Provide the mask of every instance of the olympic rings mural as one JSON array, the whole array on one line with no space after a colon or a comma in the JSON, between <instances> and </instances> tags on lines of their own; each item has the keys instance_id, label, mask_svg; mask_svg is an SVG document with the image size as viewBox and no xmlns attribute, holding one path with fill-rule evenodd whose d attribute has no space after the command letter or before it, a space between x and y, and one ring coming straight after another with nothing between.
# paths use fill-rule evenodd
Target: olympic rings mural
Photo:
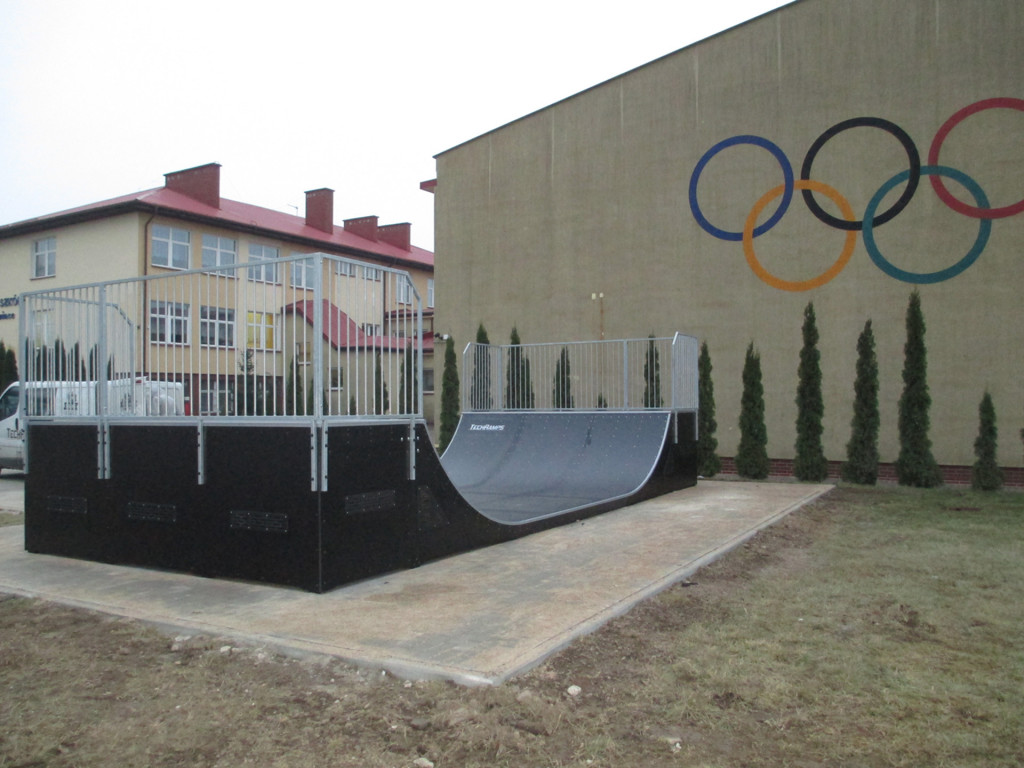
<instances>
[{"instance_id":1,"label":"olympic rings mural","mask_svg":"<svg viewBox=\"0 0 1024 768\"><path fill-rule=\"evenodd\" d=\"M843 270L852 256L859 230L870 259L884 273L901 281L917 284L939 283L961 274L977 260L987 244L993 219L1009 217L1024 211L1024 198L1010 205L993 208L979 184L963 171L939 164L940 150L949 133L968 117L989 109L1011 109L1024 112L1024 100L1015 98L993 98L975 102L957 111L945 121L934 136L924 166L912 138L898 125L879 117L857 117L834 124L814 141L805 156L797 179L788 158L779 146L765 138L754 135L737 135L719 142L706 151L694 167L689 184L689 205L695 220L707 232L718 239L741 242L748 265L763 282L780 290L804 291L825 285ZM945 205L964 216L978 220L978 234L968 252L951 266L931 272L911 272L897 267L880 251L875 239L875 229L892 220L905 209L917 191L921 176L927 176L935 193ZM857 220L850 204L835 188L811 178L814 160L828 141L842 132L857 127L871 127L887 132L899 142L906 155L908 167L887 180L871 198L861 219ZM783 183L769 190L756 202L747 217L742 230L725 230L712 223L700 208L697 192L701 176L709 162L719 153L730 147L745 144L763 149L775 158L781 169ZM785 280L769 272L760 262L754 249L754 239L771 230L786 213L797 189L812 214L827 226L847 232L844 243L837 260L821 274L805 280ZM943 178L955 180L973 196L974 205L966 204L951 194L943 183ZM819 205L814 192L833 200L843 217L832 216ZM906 184L899 197L884 211L877 211L887 194L901 184ZM757 226L758 217L772 201L781 197L778 207L767 220Z\"/></svg>"}]
</instances>

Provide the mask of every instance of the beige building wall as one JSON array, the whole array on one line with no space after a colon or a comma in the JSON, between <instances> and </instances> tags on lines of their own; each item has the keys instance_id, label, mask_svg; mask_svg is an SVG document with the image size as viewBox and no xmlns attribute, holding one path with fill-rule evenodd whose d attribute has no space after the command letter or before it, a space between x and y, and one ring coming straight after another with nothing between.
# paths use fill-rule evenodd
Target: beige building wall
<instances>
[{"instance_id":1,"label":"beige building wall","mask_svg":"<svg viewBox=\"0 0 1024 768\"><path fill-rule=\"evenodd\" d=\"M0 337L8 347L17 347L19 309L13 301L20 293L128 277L138 273L143 239L143 218L136 213L117 216L7 239L0 240L0 299L5 305L0 308ZM34 242L52 237L56 239L56 271L52 277L33 278Z\"/></svg>"},{"instance_id":2,"label":"beige building wall","mask_svg":"<svg viewBox=\"0 0 1024 768\"><path fill-rule=\"evenodd\" d=\"M700 226L689 201L690 180L703 155L719 142L750 134L769 141L785 156L781 162L762 145L735 142L710 158L697 179L697 208L717 228L741 233L755 203L783 182L782 163L789 162L797 179L810 148L830 128L852 118L879 117L906 132L925 166L937 131L958 111L997 96L1018 101L965 115L940 144L939 163L965 173L981 187L993 208L1024 200L1024 45L1024 4L1015 0L800 0L441 153L437 158L436 259L443 322L436 331L453 335L460 350L483 322L493 342L506 342L514 325L525 342L668 335L677 330L707 341L713 361L720 454L730 457L737 448L742 365L750 341L761 354L771 457L794 456L797 372L803 310L812 301L817 315L824 380L826 456L842 460L849 437L857 339L867 320L872 320L880 368L881 459L892 462L898 454L897 413L908 297L919 290L926 318L933 449L940 464L972 464L980 398L991 391L1000 427L999 461L1021 467L1024 414L1024 248L1024 212L986 221L956 212L941 200L926 174L903 211L872 230L884 268L877 267L860 231L845 232L812 216L799 189L776 226L745 243L714 236ZM893 133L863 124L824 139L812 163L810 179L830 185L858 219L886 180L909 167L907 150ZM975 262L955 276L939 279L988 235ZM973 206L972 193L950 178L939 176L953 196ZM876 206L879 214L892 206L906 185L898 185ZM893 277L895 270L936 274L933 282ZM780 203L777 195L750 228L764 224ZM840 216L827 194L815 192L822 209Z\"/></svg>"}]
</instances>

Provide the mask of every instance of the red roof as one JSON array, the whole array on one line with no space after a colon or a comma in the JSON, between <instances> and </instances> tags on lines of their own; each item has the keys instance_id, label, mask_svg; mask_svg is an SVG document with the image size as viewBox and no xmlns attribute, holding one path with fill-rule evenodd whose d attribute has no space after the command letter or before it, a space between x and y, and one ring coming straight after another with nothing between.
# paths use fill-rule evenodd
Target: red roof
<instances>
[{"instance_id":1,"label":"red roof","mask_svg":"<svg viewBox=\"0 0 1024 768\"><path fill-rule=\"evenodd\" d=\"M386 242L371 240L354 234L337 225L331 234L307 225L303 217L258 206L220 198L220 208L207 205L189 196L165 187L159 187L90 204L0 227L0 238L48 228L76 221L94 219L135 210L146 210L158 213L217 224L229 229L253 231L269 237L288 239L333 252L342 251L356 255L361 252L386 261L401 262L430 269L434 266L434 252L413 246L407 251Z\"/></svg>"},{"instance_id":2,"label":"red roof","mask_svg":"<svg viewBox=\"0 0 1024 768\"><path fill-rule=\"evenodd\" d=\"M404 350L408 345L409 339L391 336L370 336L363 332L355 321L342 310L326 299L322 299L323 323L323 336L335 349L376 349L394 351ZM315 306L313 299L288 304L284 309L285 313L295 313L312 325ZM433 353L433 338L429 336L424 339L424 353Z\"/></svg>"}]
</instances>

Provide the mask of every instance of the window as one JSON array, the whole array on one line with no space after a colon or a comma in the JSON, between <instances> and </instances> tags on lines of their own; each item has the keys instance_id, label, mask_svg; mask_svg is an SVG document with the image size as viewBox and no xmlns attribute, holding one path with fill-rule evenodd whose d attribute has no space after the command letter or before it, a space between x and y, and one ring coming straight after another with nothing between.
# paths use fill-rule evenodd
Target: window
<instances>
[{"instance_id":1,"label":"window","mask_svg":"<svg viewBox=\"0 0 1024 768\"><path fill-rule=\"evenodd\" d=\"M201 306L200 311L200 344L205 347L234 348L235 318L235 310L221 307Z\"/></svg>"},{"instance_id":2,"label":"window","mask_svg":"<svg viewBox=\"0 0 1024 768\"><path fill-rule=\"evenodd\" d=\"M152 231L152 265L176 269L188 269L190 265L191 241L189 231L160 225L154 225Z\"/></svg>"},{"instance_id":3,"label":"window","mask_svg":"<svg viewBox=\"0 0 1024 768\"><path fill-rule=\"evenodd\" d=\"M12 388L4 393L0 400L0 421L15 415L18 409L19 399L19 388Z\"/></svg>"},{"instance_id":4,"label":"window","mask_svg":"<svg viewBox=\"0 0 1024 768\"><path fill-rule=\"evenodd\" d=\"M291 271L292 284L295 288L314 289L316 263L314 259L308 257L308 259L292 262Z\"/></svg>"},{"instance_id":5,"label":"window","mask_svg":"<svg viewBox=\"0 0 1024 768\"><path fill-rule=\"evenodd\" d=\"M279 250L275 247L256 244L249 244L249 262L258 264L255 266L251 266L248 271L249 280L271 283L278 283L277 263L257 263L275 260L279 258Z\"/></svg>"},{"instance_id":6,"label":"window","mask_svg":"<svg viewBox=\"0 0 1024 768\"><path fill-rule=\"evenodd\" d=\"M202 252L201 259L203 268L214 268L234 264L237 260L236 243L235 239L205 234L202 237Z\"/></svg>"},{"instance_id":7,"label":"window","mask_svg":"<svg viewBox=\"0 0 1024 768\"><path fill-rule=\"evenodd\" d=\"M411 281L408 277L399 275L396 281L397 302L401 304L412 304L412 285Z\"/></svg>"},{"instance_id":8,"label":"window","mask_svg":"<svg viewBox=\"0 0 1024 768\"><path fill-rule=\"evenodd\" d=\"M434 392L434 369L430 368L423 368L423 388L424 392Z\"/></svg>"},{"instance_id":9,"label":"window","mask_svg":"<svg viewBox=\"0 0 1024 768\"><path fill-rule=\"evenodd\" d=\"M361 329L367 336L374 337L380 337L383 333L382 324L367 323L361 324Z\"/></svg>"},{"instance_id":10,"label":"window","mask_svg":"<svg viewBox=\"0 0 1024 768\"><path fill-rule=\"evenodd\" d=\"M44 239L35 241L33 247L33 279L39 278L52 277L56 275L56 236Z\"/></svg>"},{"instance_id":11,"label":"window","mask_svg":"<svg viewBox=\"0 0 1024 768\"><path fill-rule=\"evenodd\" d=\"M356 273L356 266L354 263L347 261L335 262L335 270L336 274L351 277L355 277Z\"/></svg>"},{"instance_id":12,"label":"window","mask_svg":"<svg viewBox=\"0 0 1024 768\"><path fill-rule=\"evenodd\" d=\"M363 278L367 280L378 281L382 280L383 272L381 269L372 267L363 267L362 271L363 275Z\"/></svg>"},{"instance_id":13,"label":"window","mask_svg":"<svg viewBox=\"0 0 1024 768\"><path fill-rule=\"evenodd\" d=\"M344 367L332 367L330 370L330 390L335 391L340 391L344 389Z\"/></svg>"},{"instance_id":14,"label":"window","mask_svg":"<svg viewBox=\"0 0 1024 768\"><path fill-rule=\"evenodd\" d=\"M230 415L234 409L234 382L230 380L225 381L215 380L205 380L200 383L199 397L200 415Z\"/></svg>"},{"instance_id":15,"label":"window","mask_svg":"<svg viewBox=\"0 0 1024 768\"><path fill-rule=\"evenodd\" d=\"M428 279L427 286L427 308L434 309L434 279Z\"/></svg>"},{"instance_id":16,"label":"window","mask_svg":"<svg viewBox=\"0 0 1024 768\"><path fill-rule=\"evenodd\" d=\"M187 344L189 339L189 304L161 301L150 301L150 342L177 344Z\"/></svg>"},{"instance_id":17,"label":"window","mask_svg":"<svg viewBox=\"0 0 1024 768\"><path fill-rule=\"evenodd\" d=\"M247 347L252 349L269 350L274 350L274 335L275 317L272 313L249 312L247 328Z\"/></svg>"}]
</instances>

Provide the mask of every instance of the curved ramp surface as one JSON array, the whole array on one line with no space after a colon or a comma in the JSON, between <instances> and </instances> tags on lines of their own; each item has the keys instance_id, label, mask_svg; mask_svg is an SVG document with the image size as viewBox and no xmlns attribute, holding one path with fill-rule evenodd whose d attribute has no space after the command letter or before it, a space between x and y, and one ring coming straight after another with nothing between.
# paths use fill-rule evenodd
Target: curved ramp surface
<instances>
[{"instance_id":1,"label":"curved ramp surface","mask_svg":"<svg viewBox=\"0 0 1024 768\"><path fill-rule=\"evenodd\" d=\"M626 412L509 412L464 414L452 441L440 462L454 486L472 507L496 523L523 524L628 497L642 489L654 473L667 438L672 414L662 411Z\"/></svg>"}]
</instances>

